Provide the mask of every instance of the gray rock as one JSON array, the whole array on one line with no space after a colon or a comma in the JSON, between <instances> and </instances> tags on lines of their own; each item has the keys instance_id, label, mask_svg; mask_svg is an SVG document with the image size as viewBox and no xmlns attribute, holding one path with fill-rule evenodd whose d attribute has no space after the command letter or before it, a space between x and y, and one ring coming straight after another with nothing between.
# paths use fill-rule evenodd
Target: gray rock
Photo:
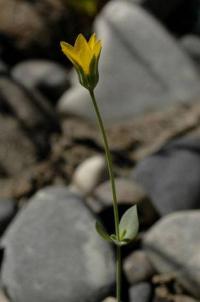
<instances>
[{"instance_id":1,"label":"gray rock","mask_svg":"<svg viewBox=\"0 0 200 302\"><path fill-rule=\"evenodd\" d=\"M146 158L140 162L138 164L132 172L133 179L142 185L151 198L154 205L160 214L164 215L179 210L200 208L200 203L199 199L200 193L199 181L200 177L200 138L182 138L184 139L175 140L168 144L155 154Z\"/></svg>"},{"instance_id":2,"label":"gray rock","mask_svg":"<svg viewBox=\"0 0 200 302\"><path fill-rule=\"evenodd\" d=\"M125 259L123 265L124 271L127 279L130 284L135 284L144 281L148 280L153 274L154 273L154 269L152 265L147 256L146 252L145 252L141 250L140 251L136 251L134 252Z\"/></svg>"},{"instance_id":3,"label":"gray rock","mask_svg":"<svg viewBox=\"0 0 200 302\"><path fill-rule=\"evenodd\" d=\"M117 122L141 113L150 109L158 109L170 106L177 102L185 102L194 97L199 95L200 91L198 74L194 67L193 63L190 59L181 49L176 42L155 19L141 8L124 1L111 1L105 7L96 20L95 27L98 37L102 39L103 47L102 54L100 60L100 81L96 90L97 99L104 118L105 122L110 123ZM94 111L92 107L88 92L78 84L75 85L62 96L58 104L58 108L61 114L75 114L93 120L95 119Z\"/></svg>"},{"instance_id":4,"label":"gray rock","mask_svg":"<svg viewBox=\"0 0 200 302\"><path fill-rule=\"evenodd\" d=\"M118 201L119 204L124 204L129 205L143 201L146 197L146 191L145 193L141 186L136 183L133 183L131 180L124 178L117 177L119 178L115 178L115 182ZM102 202L102 207L108 207L112 205L112 192L110 184L110 181L108 180L97 187L93 194L96 199Z\"/></svg>"},{"instance_id":5,"label":"gray rock","mask_svg":"<svg viewBox=\"0 0 200 302\"><path fill-rule=\"evenodd\" d=\"M19 176L20 173L27 170L30 167L34 165L37 161L37 155L39 148L32 142L32 138L22 129L20 124L14 117L0 114L0 126L1 124L0 133L0 178L5 178L11 176ZM1 102L0 106L3 104ZM20 108L17 109L20 110Z\"/></svg>"},{"instance_id":6,"label":"gray rock","mask_svg":"<svg viewBox=\"0 0 200 302\"><path fill-rule=\"evenodd\" d=\"M180 42L182 46L188 53L194 61L198 64L197 66L200 67L200 39L198 36L192 35L185 35L180 41Z\"/></svg>"},{"instance_id":7,"label":"gray rock","mask_svg":"<svg viewBox=\"0 0 200 302\"><path fill-rule=\"evenodd\" d=\"M0 202L0 235L3 232L10 222L16 213L17 208L16 205L15 201L14 201L10 199L2 199L1 197Z\"/></svg>"},{"instance_id":8,"label":"gray rock","mask_svg":"<svg viewBox=\"0 0 200 302\"><path fill-rule=\"evenodd\" d=\"M134 185L133 186L133 182L128 180L129 179L121 178L115 178L115 183L118 203L119 205L130 206L134 204L135 203L140 203L140 202L145 200L147 194L143 191L141 187L136 184ZM94 212L98 214L105 210L113 206L113 200L111 187L109 179L101 184L93 191L92 196L92 197L87 199L87 202L89 206Z\"/></svg>"},{"instance_id":9,"label":"gray rock","mask_svg":"<svg viewBox=\"0 0 200 302\"><path fill-rule=\"evenodd\" d=\"M179 283L193 295L197 298L200 298L200 241L199 237L200 221L200 211L196 210L196 211L185 211L171 214L163 218L149 230L144 238L144 246L152 263L159 273L172 273L177 279Z\"/></svg>"},{"instance_id":10,"label":"gray rock","mask_svg":"<svg viewBox=\"0 0 200 302\"><path fill-rule=\"evenodd\" d=\"M66 188L58 187L51 187L40 191L33 197L25 208L23 208L4 236L2 243L5 249L5 256L2 268L2 282L13 302L28 302L70 301L77 302L81 300L82 302L100 301L110 294L114 281L114 265L112 252L108 244L101 239L96 232L94 227L95 219L91 213L84 205L83 201L76 195L69 192Z\"/></svg>"},{"instance_id":11,"label":"gray rock","mask_svg":"<svg viewBox=\"0 0 200 302\"><path fill-rule=\"evenodd\" d=\"M53 131L57 131L59 127L57 117L53 109L43 97L36 92L31 91L31 92L27 90L18 83L3 75L0 79L0 111L6 111L7 114L13 116L18 120L21 127L24 131L29 137L36 146L38 150L38 154L44 153L48 148L48 140L49 134Z\"/></svg>"},{"instance_id":12,"label":"gray rock","mask_svg":"<svg viewBox=\"0 0 200 302\"><path fill-rule=\"evenodd\" d=\"M14 114L27 128L32 129L40 127L45 127L47 123L46 128L55 126L57 124L56 117L54 111L48 103L36 93L30 93L16 82L7 77L0 77L0 97L5 105L9 111L14 113Z\"/></svg>"},{"instance_id":13,"label":"gray rock","mask_svg":"<svg viewBox=\"0 0 200 302\"><path fill-rule=\"evenodd\" d=\"M140 283L131 287L129 291L130 298L130 302L136 302L134 301L141 302L146 302L150 301L151 297L152 290L150 284L146 282L141 282L143 283Z\"/></svg>"},{"instance_id":14,"label":"gray rock","mask_svg":"<svg viewBox=\"0 0 200 302\"><path fill-rule=\"evenodd\" d=\"M26 87L35 89L40 91L45 96L50 100L55 102L61 95L69 86L69 80L68 73L66 69L55 62L46 60L26 60L28 61L21 62L14 67L11 72L12 76L18 81Z\"/></svg>"},{"instance_id":15,"label":"gray rock","mask_svg":"<svg viewBox=\"0 0 200 302\"><path fill-rule=\"evenodd\" d=\"M158 218L158 214L154 207L145 190L138 183L131 180L132 179L117 177L119 178L115 178L115 182L117 195L118 204L124 206L130 206L137 203L140 214L140 224L150 225ZM112 193L110 183L110 181L108 180L97 187L94 191L91 199L88 199L88 204L95 213L99 213L107 209L112 206Z\"/></svg>"}]
</instances>

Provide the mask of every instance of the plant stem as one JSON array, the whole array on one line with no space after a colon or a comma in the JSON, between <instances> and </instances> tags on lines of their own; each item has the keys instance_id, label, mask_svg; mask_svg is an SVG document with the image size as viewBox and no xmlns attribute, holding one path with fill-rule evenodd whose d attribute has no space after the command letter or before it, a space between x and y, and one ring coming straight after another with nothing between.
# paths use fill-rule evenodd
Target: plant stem
<instances>
[{"instance_id":1,"label":"plant stem","mask_svg":"<svg viewBox=\"0 0 200 302\"><path fill-rule=\"evenodd\" d=\"M115 247L117 248L117 253L116 270L116 284L117 284L116 288L116 292L117 302L121 302L121 247L119 246Z\"/></svg>"},{"instance_id":2,"label":"plant stem","mask_svg":"<svg viewBox=\"0 0 200 302\"><path fill-rule=\"evenodd\" d=\"M109 148L106 132L104 127L102 118L99 110L93 90L89 90L89 91L94 107L98 122L99 127L102 135L106 157L106 158L109 174L111 185L113 200L113 209L114 213L115 231L117 239L118 240L120 240L119 227L119 215L118 210L117 199L115 183L113 171L113 167L111 155ZM117 245L116 256L117 259L116 264L116 292L117 302L121 302L121 247Z\"/></svg>"}]
</instances>

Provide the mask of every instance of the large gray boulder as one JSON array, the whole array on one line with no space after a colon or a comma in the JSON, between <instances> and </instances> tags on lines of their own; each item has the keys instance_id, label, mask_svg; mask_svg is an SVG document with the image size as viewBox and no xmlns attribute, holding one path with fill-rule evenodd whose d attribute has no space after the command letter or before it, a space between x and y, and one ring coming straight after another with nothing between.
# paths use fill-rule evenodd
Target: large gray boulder
<instances>
[{"instance_id":1,"label":"large gray boulder","mask_svg":"<svg viewBox=\"0 0 200 302\"><path fill-rule=\"evenodd\" d=\"M34 302L38 301L43 302L61 302L65 301L76 302L80 301L85 302L99 301L111 293L111 289L114 282L114 267L113 256L110 247L96 233L94 224L96 220L91 213L85 206L82 200L76 195L61 187L51 187L38 192L16 218L3 238L2 244L5 249L5 256L2 268L2 282L7 291L9 296L13 302Z\"/></svg>"},{"instance_id":2,"label":"large gray boulder","mask_svg":"<svg viewBox=\"0 0 200 302\"><path fill-rule=\"evenodd\" d=\"M166 145L156 153L142 160L138 164L133 170L132 174L133 180L138 182L145 190L151 198L152 202L157 210L162 216L175 211L193 209L200 209L200 199L199 201L200 191L199 183L200 175L200 138L196 137L197 138L183 138L172 141Z\"/></svg>"},{"instance_id":3,"label":"large gray boulder","mask_svg":"<svg viewBox=\"0 0 200 302\"><path fill-rule=\"evenodd\" d=\"M149 257L157 271L161 273L170 273L174 275L182 286L197 298L200 298L200 239L199 235L200 225L200 210L194 211L185 211L171 214L163 218L148 231L144 239L144 246Z\"/></svg>"},{"instance_id":4,"label":"large gray boulder","mask_svg":"<svg viewBox=\"0 0 200 302\"><path fill-rule=\"evenodd\" d=\"M141 113L150 109L159 109L172 105L176 102L182 102L187 101L200 94L200 90L199 83L200 79L191 60L178 45L176 41L170 35L153 17L138 6L129 3L125 1L111 1L105 7L101 13L97 18L95 24L95 30L98 36L102 40L103 48L100 60L100 81L96 90L97 98L101 111L106 122L117 122ZM70 113L94 120L95 118L94 112L88 92L76 83L73 87L64 94L59 101L58 108L61 114L65 114Z\"/></svg>"}]
</instances>

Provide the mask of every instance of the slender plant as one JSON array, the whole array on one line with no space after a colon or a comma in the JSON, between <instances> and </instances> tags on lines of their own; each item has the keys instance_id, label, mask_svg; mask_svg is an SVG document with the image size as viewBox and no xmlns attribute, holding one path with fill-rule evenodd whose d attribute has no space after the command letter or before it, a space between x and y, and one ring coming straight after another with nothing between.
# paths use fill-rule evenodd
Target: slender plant
<instances>
[{"instance_id":1,"label":"slender plant","mask_svg":"<svg viewBox=\"0 0 200 302\"><path fill-rule=\"evenodd\" d=\"M121 277L122 273L121 262L121 247L129 243L134 240L138 232L139 223L138 222L137 207L135 205L128 209L123 215L121 219L119 219L119 214L117 202L117 198L113 168L112 160L107 137L102 118L95 95L94 91L99 79L98 65L102 47L101 41L97 39L94 33L90 38L88 42L81 33L77 38L74 46L71 45L65 42L61 42L61 47L63 52L73 64L78 74L80 84L87 89L91 98L93 104L102 138L103 139L105 152L112 191L115 232L116 233L110 235L99 221L96 222L96 229L100 236L105 240L114 243L116 247L116 296L117 302L121 302Z\"/></svg>"}]
</instances>

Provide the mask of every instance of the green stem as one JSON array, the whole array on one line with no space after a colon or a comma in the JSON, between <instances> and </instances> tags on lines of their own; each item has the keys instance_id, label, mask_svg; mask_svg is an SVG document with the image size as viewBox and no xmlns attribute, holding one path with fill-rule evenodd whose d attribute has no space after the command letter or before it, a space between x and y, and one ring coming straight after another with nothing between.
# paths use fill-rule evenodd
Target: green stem
<instances>
[{"instance_id":1,"label":"green stem","mask_svg":"<svg viewBox=\"0 0 200 302\"><path fill-rule=\"evenodd\" d=\"M121 247L119 246L117 246L117 254L116 271L116 284L117 284L116 288L116 292L117 302L121 302L121 266L122 268L121 261Z\"/></svg>"},{"instance_id":2,"label":"green stem","mask_svg":"<svg viewBox=\"0 0 200 302\"><path fill-rule=\"evenodd\" d=\"M115 184L114 178L112 161L111 154L109 148L107 137L103 123L103 121L99 110L93 90L89 90L90 95L93 103L96 115L97 115L98 123L102 136L103 140L107 163L109 174L111 185L113 200L113 208L114 214L115 230L116 236L118 241L120 241L119 226L119 215L118 211L117 198ZM116 271L116 292L117 302L121 302L121 247L117 245L117 252Z\"/></svg>"},{"instance_id":3,"label":"green stem","mask_svg":"<svg viewBox=\"0 0 200 302\"><path fill-rule=\"evenodd\" d=\"M109 174L111 184L113 199L114 221L115 219L115 230L118 241L120 239L119 232L119 218L117 202L117 198L115 184L113 172L112 161L107 138L101 115L95 98L94 91L90 91L90 95L92 99L94 107L97 117L100 130L103 138L104 146L106 157Z\"/></svg>"}]
</instances>

